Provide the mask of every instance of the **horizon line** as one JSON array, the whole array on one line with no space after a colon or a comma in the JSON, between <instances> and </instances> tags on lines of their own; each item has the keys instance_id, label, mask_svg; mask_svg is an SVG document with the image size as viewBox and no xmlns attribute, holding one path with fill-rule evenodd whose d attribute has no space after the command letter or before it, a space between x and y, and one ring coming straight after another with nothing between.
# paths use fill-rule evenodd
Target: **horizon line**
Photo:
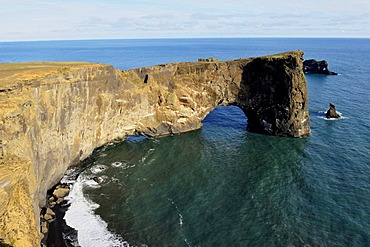
<instances>
[{"instance_id":1,"label":"horizon line","mask_svg":"<svg viewBox=\"0 0 370 247\"><path fill-rule=\"evenodd\" d=\"M28 39L22 40L0 40L0 43L23 42L49 42L56 41L54 42L63 41L85 41L120 40L165 40L188 39L243 39L370 39L370 37L355 37L337 36L333 37L329 36L283 36L280 37L276 36L261 36L239 37L235 37L229 36L231 37L153 37L147 38L149 37L117 38L92 38L70 39L32 39L26 40Z\"/></svg>"}]
</instances>

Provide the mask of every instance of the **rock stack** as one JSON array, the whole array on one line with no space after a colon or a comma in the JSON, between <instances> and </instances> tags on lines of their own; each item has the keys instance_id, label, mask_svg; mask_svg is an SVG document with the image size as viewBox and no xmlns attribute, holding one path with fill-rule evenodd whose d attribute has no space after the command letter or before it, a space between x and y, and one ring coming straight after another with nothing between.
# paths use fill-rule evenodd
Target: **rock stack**
<instances>
[{"instance_id":1,"label":"rock stack","mask_svg":"<svg viewBox=\"0 0 370 247\"><path fill-rule=\"evenodd\" d=\"M326 113L325 116L326 114L326 118L340 118L340 116L336 111L335 105L331 103L330 102L329 109Z\"/></svg>"},{"instance_id":2,"label":"rock stack","mask_svg":"<svg viewBox=\"0 0 370 247\"><path fill-rule=\"evenodd\" d=\"M333 72L328 69L328 65L327 61L324 60L318 61L314 59L308 59L310 60L305 60L303 63L303 68L305 73L326 74L324 75L339 75L335 72Z\"/></svg>"}]
</instances>

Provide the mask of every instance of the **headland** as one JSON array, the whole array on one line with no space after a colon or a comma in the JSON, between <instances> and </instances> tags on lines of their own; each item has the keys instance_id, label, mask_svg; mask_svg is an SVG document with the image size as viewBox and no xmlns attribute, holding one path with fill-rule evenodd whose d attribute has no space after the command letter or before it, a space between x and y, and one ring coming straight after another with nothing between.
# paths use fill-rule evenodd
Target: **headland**
<instances>
[{"instance_id":1,"label":"headland","mask_svg":"<svg viewBox=\"0 0 370 247\"><path fill-rule=\"evenodd\" d=\"M219 61L215 59L192 62L172 63L123 71L118 70L110 65L80 62L0 64L0 202L0 237L12 246L40 246L40 211L46 202L46 191L55 185L61 178L68 167L78 164L92 153L94 149L110 142L124 140L126 136L136 134L155 136L178 134L202 128L201 122L207 114L219 105L238 105L248 117L248 130L265 134L290 137L304 137L309 135L310 131L307 88L302 65L303 51L294 51L275 55L226 61Z\"/></svg>"}]
</instances>

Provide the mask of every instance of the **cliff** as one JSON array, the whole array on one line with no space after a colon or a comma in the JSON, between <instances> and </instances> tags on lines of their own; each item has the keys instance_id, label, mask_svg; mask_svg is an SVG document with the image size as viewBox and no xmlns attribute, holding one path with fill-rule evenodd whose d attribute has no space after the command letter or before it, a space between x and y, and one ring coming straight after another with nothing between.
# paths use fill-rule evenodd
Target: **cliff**
<instances>
[{"instance_id":1,"label":"cliff","mask_svg":"<svg viewBox=\"0 0 370 247\"><path fill-rule=\"evenodd\" d=\"M303 51L295 51L271 56L228 61L208 60L191 63L174 63L124 71L120 71L109 65L84 63L34 63L0 64L0 238L16 246L39 246L39 217L40 209L45 203L46 191L59 181L68 167L78 163L90 155L95 148L116 140L123 140L127 135L136 134L155 136L181 133L201 128L201 122L207 114L219 105L238 105L248 116L248 129L252 131L280 136L303 137L310 134L306 83L302 68Z\"/></svg>"}]
</instances>

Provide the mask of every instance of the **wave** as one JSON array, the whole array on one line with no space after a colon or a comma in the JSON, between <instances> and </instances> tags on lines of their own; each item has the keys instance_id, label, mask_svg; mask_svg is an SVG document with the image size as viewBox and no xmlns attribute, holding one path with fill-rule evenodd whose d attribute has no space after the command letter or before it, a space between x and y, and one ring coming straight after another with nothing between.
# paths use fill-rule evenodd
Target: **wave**
<instances>
[{"instance_id":1,"label":"wave","mask_svg":"<svg viewBox=\"0 0 370 247\"><path fill-rule=\"evenodd\" d=\"M338 115L339 113L340 118L327 118L326 115L326 111L320 111L314 114L314 116L315 114L318 118L323 119L327 121L335 121L339 120L348 119L348 117L344 116L343 115L341 112L337 111Z\"/></svg>"},{"instance_id":2,"label":"wave","mask_svg":"<svg viewBox=\"0 0 370 247\"><path fill-rule=\"evenodd\" d=\"M155 150L154 148L150 148L145 155L145 156L140 159L140 162L141 164L145 162L146 160Z\"/></svg>"},{"instance_id":3,"label":"wave","mask_svg":"<svg viewBox=\"0 0 370 247\"><path fill-rule=\"evenodd\" d=\"M90 168L90 169L93 174L97 174L102 172L107 169L107 166L103 165L98 165L100 164L96 165Z\"/></svg>"},{"instance_id":4,"label":"wave","mask_svg":"<svg viewBox=\"0 0 370 247\"><path fill-rule=\"evenodd\" d=\"M83 194L83 190L84 186L91 186L90 179L81 174L73 184L69 196L65 199L69 201L70 205L64 217L68 226L75 228L78 232L78 242L83 247L98 247L102 246L111 247L130 247L129 243L125 241L119 236L110 232L107 228L107 223L98 216L93 213L99 206L99 205L89 200Z\"/></svg>"},{"instance_id":5,"label":"wave","mask_svg":"<svg viewBox=\"0 0 370 247\"><path fill-rule=\"evenodd\" d=\"M126 169L133 168L137 165L134 165L136 164L130 165L126 162L120 162L119 161L111 163L111 166L114 168L120 168L125 170Z\"/></svg>"},{"instance_id":6,"label":"wave","mask_svg":"<svg viewBox=\"0 0 370 247\"><path fill-rule=\"evenodd\" d=\"M191 243L188 240L185 233L183 228L184 222L183 218L184 218L182 214L181 215L180 210L179 208L173 200L174 199L168 198L167 199L170 203L171 201L171 203L175 208L179 217L179 224L182 237L183 235L184 241L187 245L187 246L191 247Z\"/></svg>"}]
</instances>

